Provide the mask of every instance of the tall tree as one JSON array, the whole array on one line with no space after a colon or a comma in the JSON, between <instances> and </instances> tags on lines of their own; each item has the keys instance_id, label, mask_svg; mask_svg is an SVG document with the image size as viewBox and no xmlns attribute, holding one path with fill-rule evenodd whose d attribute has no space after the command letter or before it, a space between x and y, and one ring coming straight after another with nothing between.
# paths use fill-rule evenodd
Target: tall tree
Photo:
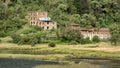
<instances>
[{"instance_id":1,"label":"tall tree","mask_svg":"<svg viewBox=\"0 0 120 68\"><path fill-rule=\"evenodd\" d=\"M89 7L88 0L74 0L74 4L77 9L77 13L82 14L88 13L89 11Z\"/></svg>"},{"instance_id":2,"label":"tall tree","mask_svg":"<svg viewBox=\"0 0 120 68\"><path fill-rule=\"evenodd\" d=\"M120 25L114 24L111 26L111 43L115 45L117 45L120 41Z\"/></svg>"},{"instance_id":3,"label":"tall tree","mask_svg":"<svg viewBox=\"0 0 120 68\"><path fill-rule=\"evenodd\" d=\"M76 0L68 0L68 7L67 11L69 14L73 14L77 12L77 8L75 7L74 2Z\"/></svg>"}]
</instances>

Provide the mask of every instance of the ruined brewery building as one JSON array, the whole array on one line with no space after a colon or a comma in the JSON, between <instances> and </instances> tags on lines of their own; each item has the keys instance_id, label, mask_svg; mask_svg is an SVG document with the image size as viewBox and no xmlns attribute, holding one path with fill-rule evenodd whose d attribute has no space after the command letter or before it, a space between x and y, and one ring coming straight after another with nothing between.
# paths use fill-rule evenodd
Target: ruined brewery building
<instances>
[{"instance_id":1,"label":"ruined brewery building","mask_svg":"<svg viewBox=\"0 0 120 68\"><path fill-rule=\"evenodd\" d=\"M49 16L48 18L48 13L44 11L45 12L37 11L33 11L29 13L30 17L30 25L38 26L42 28L44 30L48 30L57 29L57 24L54 20L53 22Z\"/></svg>"},{"instance_id":2,"label":"ruined brewery building","mask_svg":"<svg viewBox=\"0 0 120 68\"><path fill-rule=\"evenodd\" d=\"M80 28L80 25L75 23L71 23L70 26L70 27L75 29L79 29L81 33L84 37L84 38L89 37L90 39L91 40L92 40L94 36L98 36L100 40L107 40L111 38L111 36L109 28L98 28L100 29L96 28L92 28L88 29L89 28Z\"/></svg>"}]
</instances>

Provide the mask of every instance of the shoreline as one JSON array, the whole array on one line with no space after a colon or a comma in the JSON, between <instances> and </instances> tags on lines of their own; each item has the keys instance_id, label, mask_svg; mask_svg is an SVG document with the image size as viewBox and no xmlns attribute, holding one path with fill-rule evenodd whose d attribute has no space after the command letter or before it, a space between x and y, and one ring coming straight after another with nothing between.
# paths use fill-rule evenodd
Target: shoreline
<instances>
[{"instance_id":1,"label":"shoreline","mask_svg":"<svg viewBox=\"0 0 120 68\"><path fill-rule=\"evenodd\" d=\"M100 45L104 45L106 45L102 43L102 44L99 45L101 46L100 47L93 47L93 44L88 45L90 46L86 45L87 46L83 45L63 45L65 46L61 45L62 46L58 45L57 46L52 48L53 47L49 47L46 45L41 45L37 46L39 45L33 47L31 46L24 45L22 46L18 46L17 44L3 43L4 44L0 44L0 58L11 58L26 59L42 60L58 61L63 61L69 59L101 59L120 60L120 52L119 50L117 51L112 51L114 52L109 51L109 49L114 48L112 49L117 49L115 48L120 49L118 48L120 47L107 46L109 45L102 47L104 46L102 46ZM107 50L108 47L108 51Z\"/></svg>"}]
</instances>

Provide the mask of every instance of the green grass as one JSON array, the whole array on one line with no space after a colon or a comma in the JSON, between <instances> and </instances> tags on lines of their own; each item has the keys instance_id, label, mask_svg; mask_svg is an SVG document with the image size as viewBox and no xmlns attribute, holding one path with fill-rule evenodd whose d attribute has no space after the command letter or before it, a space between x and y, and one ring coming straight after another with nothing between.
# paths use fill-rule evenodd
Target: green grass
<instances>
[{"instance_id":1,"label":"green grass","mask_svg":"<svg viewBox=\"0 0 120 68\"><path fill-rule=\"evenodd\" d=\"M96 46L93 46L91 43L89 47L89 45L63 45L65 46L61 45L57 45L57 46L53 48L47 46L49 45L45 44L40 44L39 46L39 44L33 47L29 45L27 45L19 46L15 44L5 43L1 43L0 46L0 58L16 58L20 59L21 58L30 59L34 59L38 60L36 59L45 60L50 60L57 61L68 60L72 58L73 59L89 58L94 58L109 59L120 59L120 53L119 51L115 52L107 52L103 51L91 50L87 50L81 48L96 48ZM98 46L97 48L99 48ZM101 44L100 45L101 47Z\"/></svg>"},{"instance_id":2,"label":"green grass","mask_svg":"<svg viewBox=\"0 0 120 68\"><path fill-rule=\"evenodd\" d=\"M0 47L0 54L2 54L0 57L3 55L4 56L5 55L6 57L6 54L14 54L12 55L16 54L20 55L19 54L24 56L24 57L28 55L34 56L35 55L42 55L44 56L40 59L51 60L56 60L63 59L78 58L105 58L109 59L116 58L120 58L120 52L113 52L115 53L109 52L99 51L85 50L74 49L66 48L59 48L55 47L57 48L43 47L24 47L20 46L22 47Z\"/></svg>"},{"instance_id":3,"label":"green grass","mask_svg":"<svg viewBox=\"0 0 120 68\"><path fill-rule=\"evenodd\" d=\"M66 54L62 54L61 56L61 54L57 54L45 55L36 55L22 54L0 54L0 58L9 58L16 59L20 59L33 60L42 60L55 61L59 61L65 58L65 56L68 56Z\"/></svg>"},{"instance_id":4,"label":"green grass","mask_svg":"<svg viewBox=\"0 0 120 68\"><path fill-rule=\"evenodd\" d=\"M8 37L0 38L1 42L1 43L10 42L12 41L12 38L10 36L6 36Z\"/></svg>"},{"instance_id":5,"label":"green grass","mask_svg":"<svg viewBox=\"0 0 120 68\"><path fill-rule=\"evenodd\" d=\"M88 68L90 67L86 67L85 64L84 66L78 65L49 65L41 66L43 65L39 66L41 65L33 67L34 68L84 68L82 67Z\"/></svg>"},{"instance_id":6,"label":"green grass","mask_svg":"<svg viewBox=\"0 0 120 68\"><path fill-rule=\"evenodd\" d=\"M82 63L81 59L98 59L98 60L103 59L107 60L108 59L116 60L120 60L120 53L119 51L113 52L109 52L93 50L85 50L87 48L91 48L89 49L94 48L92 49L96 48L100 48L98 47L94 47L96 46L91 44L89 45L82 45L84 46L78 45L57 45L57 46L53 48L47 46L49 45L45 44L38 44L38 45L33 47L29 45L18 46L17 44L5 43L0 43L0 59L5 59L7 62L1 61L2 63L1 63L0 67L2 67L7 64L7 68L11 67L14 68L18 67L21 68L99 68L99 65L96 65L85 62L83 61ZM58 65L48 65L50 64L44 65L39 64L37 63L43 60L46 61L50 61L57 62L60 64ZM80 62L76 62L76 60L77 60L80 59ZM10 59L10 61L8 60L6 60L6 59ZM11 64L13 64L16 63L14 67L14 65ZM13 61L15 62L10 62L12 61ZM21 63L18 62L22 61L21 62ZM4 63L5 64L1 64L3 63L4 62ZM100 46L101 48L101 43ZM85 48L85 49L81 49L84 48ZM106 46L107 48L107 45Z\"/></svg>"}]
</instances>

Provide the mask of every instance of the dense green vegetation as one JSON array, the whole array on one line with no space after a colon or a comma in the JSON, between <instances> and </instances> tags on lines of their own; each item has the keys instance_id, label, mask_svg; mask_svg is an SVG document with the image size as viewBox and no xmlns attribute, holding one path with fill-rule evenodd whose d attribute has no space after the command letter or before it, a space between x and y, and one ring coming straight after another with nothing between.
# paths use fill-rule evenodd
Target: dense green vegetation
<instances>
[{"instance_id":1,"label":"dense green vegetation","mask_svg":"<svg viewBox=\"0 0 120 68\"><path fill-rule=\"evenodd\" d=\"M94 36L92 40L92 41L96 42L100 42L100 40L98 36Z\"/></svg>"},{"instance_id":2,"label":"dense green vegetation","mask_svg":"<svg viewBox=\"0 0 120 68\"><path fill-rule=\"evenodd\" d=\"M113 36L111 37L114 37L110 40L115 44L119 41L118 38L120 38L120 29L114 28L115 27L111 25L115 24L120 25L119 22L120 24L120 1L118 0L0 0L0 37L3 37L10 36L13 38L13 42L20 44L30 44L34 46L35 44L43 42L49 42L49 40L54 40L54 42L57 38L60 41L64 40L73 42L74 43L81 43L82 37L81 35L79 38L77 38L79 33L73 36L72 36L74 33L69 36L69 35L64 36L59 35L59 30L63 30L69 24L73 22L80 24L81 27L92 28L96 28L106 27L111 28L112 31L111 32ZM46 32L47 31L41 31L41 29L36 27L28 26L28 15L29 11L48 11L49 15L54 21L58 22L59 26L58 30L54 31L50 31ZM84 42L90 43L89 38ZM52 35L56 38L50 38L50 37L48 37ZM76 37L76 38L72 38L72 37ZM76 32L75 30L74 32ZM83 44L83 41L82 42Z\"/></svg>"},{"instance_id":3,"label":"dense green vegetation","mask_svg":"<svg viewBox=\"0 0 120 68\"><path fill-rule=\"evenodd\" d=\"M73 41L77 43L82 43L83 37L79 29L66 28L65 29L61 31L60 36L62 41L66 41L67 39L68 42L72 42Z\"/></svg>"},{"instance_id":4,"label":"dense green vegetation","mask_svg":"<svg viewBox=\"0 0 120 68\"><path fill-rule=\"evenodd\" d=\"M120 38L120 25L114 24L111 26L111 33L112 37L110 41L111 41L112 44L117 45L119 44Z\"/></svg>"}]
</instances>

